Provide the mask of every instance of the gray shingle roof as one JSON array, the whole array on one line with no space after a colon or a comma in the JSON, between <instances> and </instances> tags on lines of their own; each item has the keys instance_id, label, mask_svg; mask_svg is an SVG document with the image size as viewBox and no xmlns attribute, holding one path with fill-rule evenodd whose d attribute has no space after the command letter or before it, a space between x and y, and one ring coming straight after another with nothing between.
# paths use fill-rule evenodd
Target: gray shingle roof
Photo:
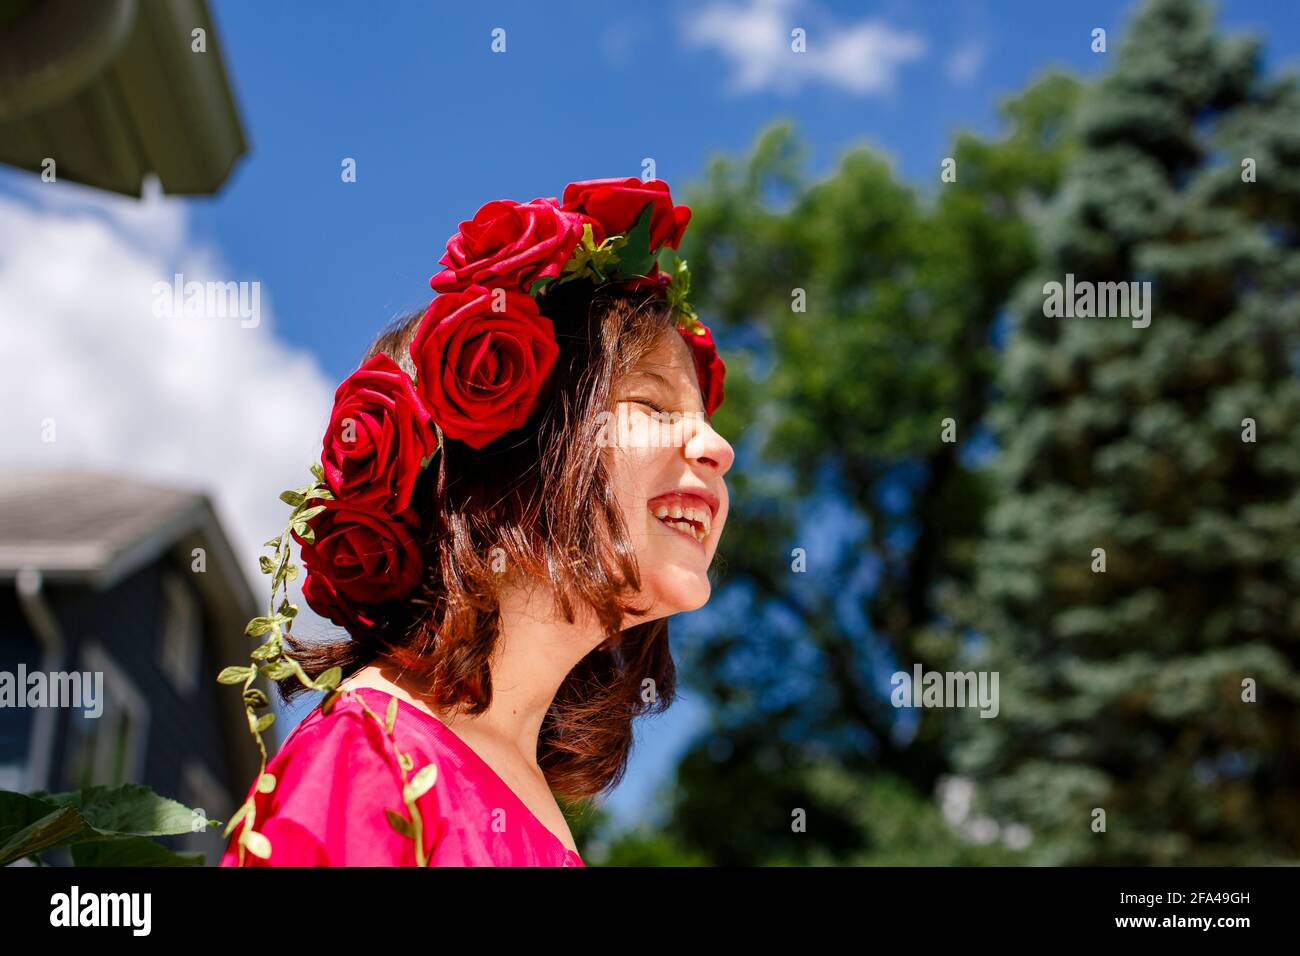
<instances>
[{"instance_id":1,"label":"gray shingle roof","mask_svg":"<svg viewBox=\"0 0 1300 956\"><path fill-rule=\"evenodd\" d=\"M33 567L49 577L112 577L174 543L177 537L201 523L209 508L203 493L91 472L0 468L0 577L11 577L24 567Z\"/></svg>"}]
</instances>

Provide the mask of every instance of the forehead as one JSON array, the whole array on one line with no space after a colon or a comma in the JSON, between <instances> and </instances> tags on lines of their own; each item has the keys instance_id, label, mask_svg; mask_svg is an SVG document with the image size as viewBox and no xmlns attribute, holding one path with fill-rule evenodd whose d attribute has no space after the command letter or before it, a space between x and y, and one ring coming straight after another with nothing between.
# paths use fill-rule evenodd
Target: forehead
<instances>
[{"instance_id":1,"label":"forehead","mask_svg":"<svg viewBox=\"0 0 1300 956\"><path fill-rule=\"evenodd\" d=\"M628 374L628 378L637 377L653 381L661 378L672 384L693 384L695 377L694 363L689 348L677 331L670 331L661 336L653 349L641 358Z\"/></svg>"}]
</instances>

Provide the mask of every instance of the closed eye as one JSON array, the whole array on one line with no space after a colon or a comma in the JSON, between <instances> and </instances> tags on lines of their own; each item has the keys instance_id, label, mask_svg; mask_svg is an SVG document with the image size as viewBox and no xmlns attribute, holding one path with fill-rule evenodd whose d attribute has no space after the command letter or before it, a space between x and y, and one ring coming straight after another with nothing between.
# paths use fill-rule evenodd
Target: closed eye
<instances>
[{"instance_id":1,"label":"closed eye","mask_svg":"<svg viewBox=\"0 0 1300 956\"><path fill-rule=\"evenodd\" d=\"M657 413L663 414L664 410L663 408L651 401L645 399L634 398L626 400L632 403L644 405L650 408Z\"/></svg>"}]
</instances>

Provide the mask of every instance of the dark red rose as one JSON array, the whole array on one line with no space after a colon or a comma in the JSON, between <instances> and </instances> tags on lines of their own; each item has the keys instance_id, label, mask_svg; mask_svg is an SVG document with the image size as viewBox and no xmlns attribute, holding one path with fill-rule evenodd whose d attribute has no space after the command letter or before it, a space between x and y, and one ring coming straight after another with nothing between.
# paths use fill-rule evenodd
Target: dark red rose
<instances>
[{"instance_id":1,"label":"dark red rose","mask_svg":"<svg viewBox=\"0 0 1300 956\"><path fill-rule=\"evenodd\" d=\"M322 617L342 627L356 638L374 632L378 629L380 619L373 607L354 606L339 596L328 577L319 573L308 573L302 587L303 596L309 606Z\"/></svg>"},{"instance_id":2,"label":"dark red rose","mask_svg":"<svg viewBox=\"0 0 1300 956\"><path fill-rule=\"evenodd\" d=\"M718 354L711 332L705 324L701 323L702 333L697 334L679 326L678 330L691 348L705 406L706 413L711 416L723 401L724 393L725 364Z\"/></svg>"},{"instance_id":3,"label":"dark red rose","mask_svg":"<svg viewBox=\"0 0 1300 956\"><path fill-rule=\"evenodd\" d=\"M313 609L339 624L366 613L366 609L407 597L418 587L423 573L423 558L418 536L418 519L413 510L391 515L370 511L333 499L311 499L311 506L323 505L326 509L308 521L315 538L310 543L294 532L308 577L304 584L304 595Z\"/></svg>"},{"instance_id":4,"label":"dark red rose","mask_svg":"<svg viewBox=\"0 0 1300 956\"><path fill-rule=\"evenodd\" d=\"M496 200L483 205L472 219L460 223L458 232L448 240L446 251L440 261L447 268L431 277L430 285L439 292L461 291L472 284L502 286L527 292L538 278L558 276L563 266L571 257L583 234L584 223L592 222L594 241L598 243L606 237L599 223L579 213L561 211L554 196L523 204L508 200Z\"/></svg>"},{"instance_id":5,"label":"dark red rose","mask_svg":"<svg viewBox=\"0 0 1300 956\"><path fill-rule=\"evenodd\" d=\"M677 250L691 216L690 208L683 205L673 206L669 185L658 179L643 181L636 177L628 177L568 183L563 192L561 209L587 215L599 222L607 235L627 233L634 225L648 203L653 203L650 237L650 249L653 253L666 245Z\"/></svg>"},{"instance_id":6,"label":"dark red rose","mask_svg":"<svg viewBox=\"0 0 1300 956\"><path fill-rule=\"evenodd\" d=\"M444 434L479 449L504 433L523 425L549 393L554 365L559 353L551 320L541 314L533 297L514 290L476 286L434 298L410 347L417 370L417 386Z\"/></svg>"},{"instance_id":7,"label":"dark red rose","mask_svg":"<svg viewBox=\"0 0 1300 956\"><path fill-rule=\"evenodd\" d=\"M383 353L374 356L338 386L330 422L324 436L321 462L326 483L336 498L393 514L405 510L411 502L412 490L421 470L421 461L437 448L437 438L429 411L409 375Z\"/></svg>"}]
</instances>

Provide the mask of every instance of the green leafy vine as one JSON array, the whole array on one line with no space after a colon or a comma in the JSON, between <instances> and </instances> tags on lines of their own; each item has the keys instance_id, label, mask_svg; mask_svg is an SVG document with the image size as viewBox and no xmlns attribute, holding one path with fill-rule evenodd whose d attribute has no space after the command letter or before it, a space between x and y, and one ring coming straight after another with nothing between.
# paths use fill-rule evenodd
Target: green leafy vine
<instances>
[{"instance_id":1,"label":"green leafy vine","mask_svg":"<svg viewBox=\"0 0 1300 956\"><path fill-rule=\"evenodd\" d=\"M260 557L261 571L273 578L267 614L253 618L244 629L247 636L267 638L250 653L251 665L225 667L216 678L222 684L243 684L243 698L249 726L261 756L256 788L229 821L223 835L227 838L241 821L245 822L238 839L239 865L244 866L246 853L268 860L273 849L270 840L256 828L256 794L273 793L278 780L266 770L268 750L262 734L274 724L275 713L256 713L271 705L266 693L252 686L258 673L274 682L293 675L307 688L323 692L322 712L329 714L339 696L340 667L331 668L312 680L297 661L284 653L284 642L300 609L289 601L288 584L297 578L298 568L290 559L293 534L310 543L315 540L310 521L327 507L316 502L335 497L324 483L322 467L312 465L313 483L281 493L280 499L294 508L282 533L264 543L272 555ZM417 865L428 866L423 839L423 822L416 802L436 783L437 766L431 763L415 772L412 757L399 749L393 732L397 711L397 698L391 699L386 720L382 720L357 696L365 712L380 724L402 773L403 800L411 816L405 818L391 808L384 810L389 823L399 834L415 840ZM432 453L420 463L423 468L432 460Z\"/></svg>"},{"instance_id":2,"label":"green leafy vine","mask_svg":"<svg viewBox=\"0 0 1300 956\"><path fill-rule=\"evenodd\" d=\"M284 653L284 639L290 632L299 608L288 600L288 584L297 578L298 568L291 560L291 545L294 532L305 541L314 541L314 532L308 522L327 507L314 502L333 498L333 494L325 484L321 465L312 465L313 482L303 487L282 492L279 498L294 508L282 533L264 543L273 553L260 559L261 572L272 577L271 595L266 615L253 618L245 628L245 635L254 638L265 636L265 641L250 652L251 665L225 667L216 678L222 684L243 684L243 699L249 728L260 751L260 766L255 790L231 818L224 833L227 838L237 824L245 822L238 841L240 866L244 864L246 851L262 859L269 859L272 848L269 839L256 829L255 793L272 793L276 785L275 776L266 771L268 751L262 735L276 721L274 712L258 713L271 705L266 693L252 686L259 673L273 682L295 675L305 687L330 694L338 685L342 676L340 667L331 668L312 680L298 662Z\"/></svg>"},{"instance_id":3,"label":"green leafy vine","mask_svg":"<svg viewBox=\"0 0 1300 956\"><path fill-rule=\"evenodd\" d=\"M379 723L402 771L403 801L411 817L403 817L390 807L385 809L386 818L393 829L400 834L414 840L417 866L429 866L429 861L424 848L423 821L416 801L433 787L437 778L437 764L429 763L411 776L414 766L413 757L399 749L393 732L398 709L397 697L390 697L385 719L381 721L377 714L361 699L360 695L355 695L364 712Z\"/></svg>"}]
</instances>

